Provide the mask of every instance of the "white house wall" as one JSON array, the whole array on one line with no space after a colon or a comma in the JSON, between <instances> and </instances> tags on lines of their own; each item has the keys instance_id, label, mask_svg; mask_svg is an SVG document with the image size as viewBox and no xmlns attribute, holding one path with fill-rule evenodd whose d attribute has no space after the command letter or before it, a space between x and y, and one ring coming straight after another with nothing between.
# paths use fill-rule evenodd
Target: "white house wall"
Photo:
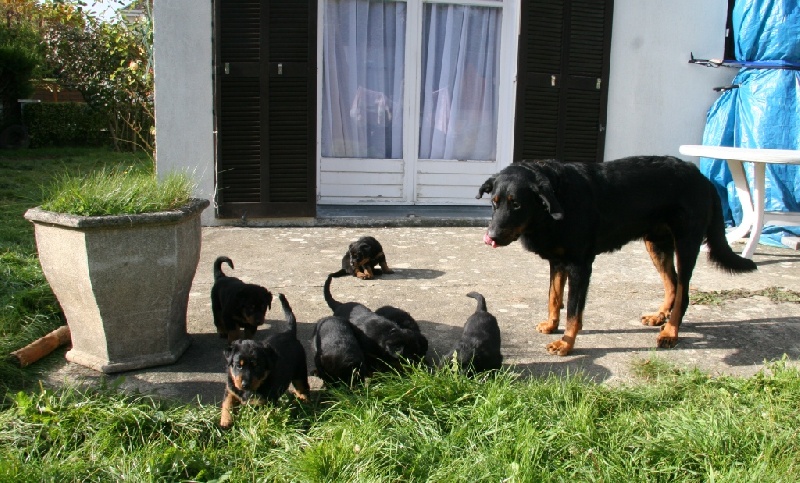
<instances>
[{"instance_id":1,"label":"white house wall","mask_svg":"<svg viewBox=\"0 0 800 483\"><path fill-rule=\"evenodd\" d=\"M718 96L711 88L729 84L736 72L726 68L713 69L687 64L691 51L697 58L719 58L723 55L727 0L616 0L614 6L605 159L637 154L678 154L678 145L701 142L707 110ZM213 201L214 181L213 92L212 65L212 5L210 1L170 0L154 2L154 14L157 169L160 174L172 169L190 169L195 173L198 183L196 195ZM473 196L486 173L466 172L453 177L452 163L440 166L431 162L418 177L419 198L435 204L438 198ZM366 182L348 186L363 186L363 192L322 193L322 197L375 195L381 183L394 184L398 167L386 162L376 163L388 169L369 174L343 159L344 176L360 177ZM216 224L213 207L203 213L203 224ZM511 149L498 153L500 165L509 164ZM513 121L509 119L499 129L513 131ZM383 192L383 199L401 195ZM442 188L442 181L449 181L446 189Z\"/></svg>"},{"instance_id":2,"label":"white house wall","mask_svg":"<svg viewBox=\"0 0 800 483\"><path fill-rule=\"evenodd\" d=\"M707 111L719 94L713 91L712 87L728 85L736 73L735 69L723 68L713 69L687 63L691 52L698 58L722 58L724 51L724 36L727 13L727 0L615 0L612 35L605 159L641 154L662 154L677 155L680 144L700 144L702 137Z\"/></svg>"},{"instance_id":3,"label":"white house wall","mask_svg":"<svg viewBox=\"0 0 800 483\"><path fill-rule=\"evenodd\" d=\"M200 2L195 0L154 1L154 47L156 134L156 160L157 170L160 175L174 169L187 169L193 173L197 182L195 196L211 200L212 206L203 211L201 222L206 225L214 224L214 160L212 50L212 4L210 0Z\"/></svg>"}]
</instances>

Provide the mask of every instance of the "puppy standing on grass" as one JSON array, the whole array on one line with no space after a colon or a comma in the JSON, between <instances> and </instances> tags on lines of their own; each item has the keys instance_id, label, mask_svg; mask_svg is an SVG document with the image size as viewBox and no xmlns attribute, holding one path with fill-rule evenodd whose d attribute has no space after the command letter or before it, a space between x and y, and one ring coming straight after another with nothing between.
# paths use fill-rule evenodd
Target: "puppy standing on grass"
<instances>
[{"instance_id":1,"label":"puppy standing on grass","mask_svg":"<svg viewBox=\"0 0 800 483\"><path fill-rule=\"evenodd\" d=\"M219 256L214 263L214 277L215 281L211 291L211 300L214 323L221 338L226 338L230 343L242 337L240 329L244 331L243 338L252 339L258 327L264 323L266 311L271 308L272 294L264 287L254 284L245 283L234 277L226 276L222 271L221 267L222 263L227 263L229 267L234 268L232 260L225 256Z\"/></svg>"},{"instance_id":2,"label":"puppy standing on grass","mask_svg":"<svg viewBox=\"0 0 800 483\"><path fill-rule=\"evenodd\" d=\"M503 358L501 352L501 339L500 330L496 318L487 311L485 299L480 293L471 292L466 295L477 300L476 311L467 320L460 340L456 348L447 356L447 360L452 359L454 351L458 363L462 371L469 373L500 369Z\"/></svg>"},{"instance_id":3,"label":"puppy standing on grass","mask_svg":"<svg viewBox=\"0 0 800 483\"><path fill-rule=\"evenodd\" d=\"M236 405L262 399L274 403L286 392L291 382L297 398L304 402L308 401L310 388L307 376L306 353L296 334L296 319L288 302L283 294L278 295L284 312L288 327L287 331L271 336L263 342L248 340L236 340L224 353L227 363L227 380L225 397L223 401L220 425L224 428L230 427L233 421L232 410Z\"/></svg>"},{"instance_id":4,"label":"puppy standing on grass","mask_svg":"<svg viewBox=\"0 0 800 483\"><path fill-rule=\"evenodd\" d=\"M394 273L388 266L386 260L381 244L373 237L369 236L365 236L350 244L348 250L343 257L342 262L342 270L361 279L372 279L374 276L374 268L379 265L383 273L388 274Z\"/></svg>"}]
</instances>

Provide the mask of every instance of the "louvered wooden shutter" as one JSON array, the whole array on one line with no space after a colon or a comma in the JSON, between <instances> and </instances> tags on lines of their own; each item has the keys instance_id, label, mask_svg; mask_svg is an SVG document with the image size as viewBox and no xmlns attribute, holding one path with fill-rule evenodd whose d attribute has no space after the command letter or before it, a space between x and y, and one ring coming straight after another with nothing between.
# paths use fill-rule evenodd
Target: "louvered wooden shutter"
<instances>
[{"instance_id":1,"label":"louvered wooden shutter","mask_svg":"<svg viewBox=\"0 0 800 483\"><path fill-rule=\"evenodd\" d=\"M613 0L527 0L522 2L518 73L518 83L514 159L554 158L566 161L603 161L612 10Z\"/></svg>"},{"instance_id":2,"label":"louvered wooden shutter","mask_svg":"<svg viewBox=\"0 0 800 483\"><path fill-rule=\"evenodd\" d=\"M215 30L216 53L217 187L218 214L222 217L264 217L315 216L315 206L316 59L316 1L262 0L217 0L215 4L217 24Z\"/></svg>"}]
</instances>

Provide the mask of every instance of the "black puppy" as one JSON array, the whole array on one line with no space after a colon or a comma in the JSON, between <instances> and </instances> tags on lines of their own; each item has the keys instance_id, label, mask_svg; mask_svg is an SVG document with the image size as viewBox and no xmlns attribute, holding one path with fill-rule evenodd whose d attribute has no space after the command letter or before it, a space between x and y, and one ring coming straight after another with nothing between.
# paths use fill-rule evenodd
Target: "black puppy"
<instances>
[{"instance_id":1,"label":"black puppy","mask_svg":"<svg viewBox=\"0 0 800 483\"><path fill-rule=\"evenodd\" d=\"M272 295L266 288L258 285L245 283L234 277L226 276L222 271L221 266L223 262L234 268L232 260L225 256L219 256L214 263L214 277L215 281L211 291L211 300L214 323L221 338L227 338L229 343L242 337L240 329L244 331L243 338L253 338L258 326L264 323L266 311L271 307Z\"/></svg>"},{"instance_id":2,"label":"black puppy","mask_svg":"<svg viewBox=\"0 0 800 483\"><path fill-rule=\"evenodd\" d=\"M417 338L413 331L402 328L390 320L375 313L362 304L354 302L341 303L333 299L330 290L332 278L339 277L346 275L343 270L335 273L329 274L324 286L324 297L333 314L348 321L355 330L355 335L364 354L368 372L384 369L388 366L399 370L402 361L413 358Z\"/></svg>"},{"instance_id":3,"label":"black puppy","mask_svg":"<svg viewBox=\"0 0 800 483\"><path fill-rule=\"evenodd\" d=\"M384 317L392 321L400 327L409 330L415 334L415 344L409 348L411 362L422 361L427 353L428 347L428 341L422 333L416 320L412 317L410 313L404 310L390 305L386 305L375 310L376 314Z\"/></svg>"},{"instance_id":4,"label":"black puppy","mask_svg":"<svg viewBox=\"0 0 800 483\"><path fill-rule=\"evenodd\" d=\"M372 279L374 276L374 268L379 265L383 273L390 274L394 272L388 267L386 260L381 244L373 237L369 236L365 236L350 244L348 250L342 258L342 267L348 274L353 275L361 279Z\"/></svg>"},{"instance_id":5,"label":"black puppy","mask_svg":"<svg viewBox=\"0 0 800 483\"><path fill-rule=\"evenodd\" d=\"M316 369L316 375L326 382L331 383L345 383L350 384L363 378L365 370L364 366L365 362L364 354L359 344L352 326L347 320L336 316L329 316L319 320L316 325L312 339L312 347L313 357Z\"/></svg>"},{"instance_id":6,"label":"black puppy","mask_svg":"<svg viewBox=\"0 0 800 483\"><path fill-rule=\"evenodd\" d=\"M501 337L499 328L496 318L487 311L485 299L480 293L471 292L466 295L477 300L476 310L466 321L462 335L456 348L447 357L447 361L453 358L453 352L462 371L473 373L491 370L500 369L503 358L501 352Z\"/></svg>"},{"instance_id":7,"label":"black puppy","mask_svg":"<svg viewBox=\"0 0 800 483\"><path fill-rule=\"evenodd\" d=\"M288 329L261 342L250 340L236 340L224 352L227 363L227 380L225 397L223 401L220 425L224 428L230 427L233 421L232 410L236 405L249 402L261 402L262 399L274 403L286 392L291 382L297 398L304 402L308 401L310 389L307 377L306 355L303 346L296 338L296 319L284 295L280 293L279 298L286 318Z\"/></svg>"}]
</instances>

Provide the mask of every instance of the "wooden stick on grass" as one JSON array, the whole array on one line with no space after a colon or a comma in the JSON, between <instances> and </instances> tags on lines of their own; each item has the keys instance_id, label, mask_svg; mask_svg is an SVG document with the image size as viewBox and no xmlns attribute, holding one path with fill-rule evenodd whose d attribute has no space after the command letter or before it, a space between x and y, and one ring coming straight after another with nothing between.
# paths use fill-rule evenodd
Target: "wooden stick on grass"
<instances>
[{"instance_id":1,"label":"wooden stick on grass","mask_svg":"<svg viewBox=\"0 0 800 483\"><path fill-rule=\"evenodd\" d=\"M25 367L35 362L49 354L61 346L70 343L71 337L68 326L64 325L20 349L11 353L9 359L20 367Z\"/></svg>"}]
</instances>

